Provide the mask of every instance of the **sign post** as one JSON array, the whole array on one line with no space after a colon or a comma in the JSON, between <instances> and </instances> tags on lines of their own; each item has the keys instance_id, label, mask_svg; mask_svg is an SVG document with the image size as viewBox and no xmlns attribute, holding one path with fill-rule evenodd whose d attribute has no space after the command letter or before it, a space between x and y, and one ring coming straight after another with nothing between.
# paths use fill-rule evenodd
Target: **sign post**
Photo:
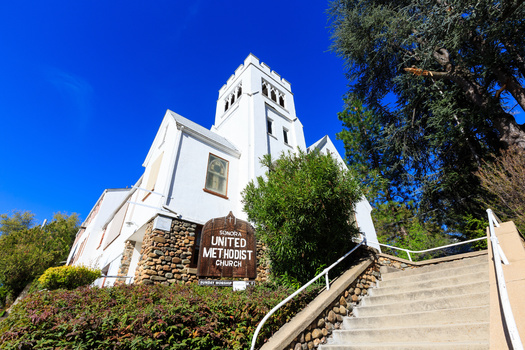
<instances>
[{"instance_id":1,"label":"sign post","mask_svg":"<svg viewBox=\"0 0 525 350\"><path fill-rule=\"evenodd\" d=\"M203 227L201 238L201 244L197 275L200 277L223 277L256 279L256 244L254 230L252 226L246 221L237 219L231 211L226 217L216 218L209 220Z\"/></svg>"}]
</instances>

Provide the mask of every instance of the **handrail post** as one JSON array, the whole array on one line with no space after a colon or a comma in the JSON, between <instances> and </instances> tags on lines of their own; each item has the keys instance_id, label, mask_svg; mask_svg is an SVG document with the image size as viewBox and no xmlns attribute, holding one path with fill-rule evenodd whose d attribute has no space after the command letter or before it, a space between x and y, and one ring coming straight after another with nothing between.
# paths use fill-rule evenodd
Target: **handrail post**
<instances>
[{"instance_id":1,"label":"handrail post","mask_svg":"<svg viewBox=\"0 0 525 350\"><path fill-rule=\"evenodd\" d=\"M328 271L326 271L325 278L326 285L326 289L328 290L330 289L329 282Z\"/></svg>"},{"instance_id":2,"label":"handrail post","mask_svg":"<svg viewBox=\"0 0 525 350\"><path fill-rule=\"evenodd\" d=\"M407 249L406 251L410 262L411 261L412 263L412 259L409 251Z\"/></svg>"}]
</instances>

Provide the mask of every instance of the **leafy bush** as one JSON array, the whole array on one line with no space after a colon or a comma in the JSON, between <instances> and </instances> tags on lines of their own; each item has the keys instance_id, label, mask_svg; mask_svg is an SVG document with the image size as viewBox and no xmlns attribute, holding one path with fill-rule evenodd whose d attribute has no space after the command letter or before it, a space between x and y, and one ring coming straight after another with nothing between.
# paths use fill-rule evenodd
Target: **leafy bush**
<instances>
[{"instance_id":1,"label":"leafy bush","mask_svg":"<svg viewBox=\"0 0 525 350\"><path fill-rule=\"evenodd\" d=\"M228 288L216 288L180 285L168 286L123 285L110 288L83 287L70 291L66 290L46 291L31 294L14 307L9 316L0 322L0 349L179 349L248 349L256 326L268 311L293 291L287 289L258 286L235 292ZM316 296L318 291L312 289L295 298L268 320L258 338L259 346L286 322Z\"/></svg>"},{"instance_id":2,"label":"leafy bush","mask_svg":"<svg viewBox=\"0 0 525 350\"><path fill-rule=\"evenodd\" d=\"M9 293L9 291L6 286L0 285L0 308L4 307L6 304L6 299Z\"/></svg>"},{"instance_id":3,"label":"leafy bush","mask_svg":"<svg viewBox=\"0 0 525 350\"><path fill-rule=\"evenodd\" d=\"M354 244L351 239L359 233L353 221L354 206L361 198L358 182L345 167L329 154L322 154L315 150L308 153L303 152L282 154L274 163L269 156L260 161L269 168L264 177L259 177L247 185L243 192L244 209L250 221L255 223L257 236L268 246L272 277L281 283L291 286L305 283L315 276L315 272L320 266L329 265L351 249Z\"/></svg>"},{"instance_id":4,"label":"leafy bush","mask_svg":"<svg viewBox=\"0 0 525 350\"><path fill-rule=\"evenodd\" d=\"M54 290L57 289L74 289L81 286L89 285L102 275L100 269L94 269L83 266L62 266L60 267L53 267L46 270L38 280L38 287L42 289Z\"/></svg>"}]
</instances>

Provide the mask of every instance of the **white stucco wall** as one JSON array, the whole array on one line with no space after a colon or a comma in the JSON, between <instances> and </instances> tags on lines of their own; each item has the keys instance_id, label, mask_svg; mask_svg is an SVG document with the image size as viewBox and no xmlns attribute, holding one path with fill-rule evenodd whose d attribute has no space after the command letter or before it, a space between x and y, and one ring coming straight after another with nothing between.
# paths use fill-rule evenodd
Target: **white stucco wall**
<instances>
[{"instance_id":1,"label":"white stucco wall","mask_svg":"<svg viewBox=\"0 0 525 350\"><path fill-rule=\"evenodd\" d=\"M73 257L73 253L78 252L78 249L81 249L82 243L86 240L83 250L83 254L79 256L74 265L83 265L93 267L99 267L97 261L97 255L98 257L97 251L103 232L102 227L124 199L129 193L130 189L107 189L103 194L99 200L101 201L98 212L90 221L81 237L73 247L68 258L69 262Z\"/></svg>"},{"instance_id":2,"label":"white stucco wall","mask_svg":"<svg viewBox=\"0 0 525 350\"><path fill-rule=\"evenodd\" d=\"M180 144L180 151L176 160L176 169L173 180L171 198L168 206L184 219L203 224L211 218L225 216L231 209L236 217L245 218L240 206L240 191L238 178L239 170L239 162L238 158L202 142L191 135L184 134ZM209 153L228 161L229 166L228 173L227 199L204 191L207 172Z\"/></svg>"},{"instance_id":3,"label":"white stucco wall","mask_svg":"<svg viewBox=\"0 0 525 350\"><path fill-rule=\"evenodd\" d=\"M381 253L381 248L378 244L377 236L375 228L371 216L372 207L370 205L368 201L365 197L361 197L363 198L357 203L355 207L356 213L356 219L358 226L359 230L366 236L367 241L367 245L376 249Z\"/></svg>"},{"instance_id":4,"label":"white stucco wall","mask_svg":"<svg viewBox=\"0 0 525 350\"><path fill-rule=\"evenodd\" d=\"M266 105L265 110L266 119L270 119L272 122L272 133L267 133L267 138L269 145L267 152L271 154L273 159L278 158L282 152L295 152L297 148L296 133L292 121L274 109ZM286 128L288 137L288 143L285 143L283 132Z\"/></svg>"}]
</instances>

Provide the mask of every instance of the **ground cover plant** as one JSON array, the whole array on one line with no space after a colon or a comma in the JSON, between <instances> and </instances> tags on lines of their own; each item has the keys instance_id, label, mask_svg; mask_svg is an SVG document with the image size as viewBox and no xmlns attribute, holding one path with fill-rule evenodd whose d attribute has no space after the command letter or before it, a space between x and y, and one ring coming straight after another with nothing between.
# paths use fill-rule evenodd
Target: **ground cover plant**
<instances>
[{"instance_id":1,"label":"ground cover plant","mask_svg":"<svg viewBox=\"0 0 525 350\"><path fill-rule=\"evenodd\" d=\"M258 286L240 292L234 292L229 288L212 288L193 285L156 286L134 285L126 285L109 288L83 287L71 291L63 290L34 292L16 306L9 317L0 322L0 349L248 349L258 323L270 309L293 291L280 287ZM317 295L317 290L312 289L298 296L279 311L266 323L258 339L259 345Z\"/></svg>"}]
</instances>

